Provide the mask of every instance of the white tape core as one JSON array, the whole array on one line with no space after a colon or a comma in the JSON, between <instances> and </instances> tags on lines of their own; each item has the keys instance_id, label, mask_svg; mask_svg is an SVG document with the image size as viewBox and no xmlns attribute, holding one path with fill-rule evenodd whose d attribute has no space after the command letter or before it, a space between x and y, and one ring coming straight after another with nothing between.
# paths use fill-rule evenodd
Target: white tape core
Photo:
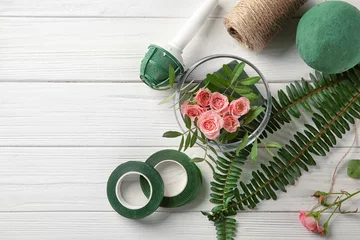
<instances>
[{"instance_id":1,"label":"white tape core","mask_svg":"<svg viewBox=\"0 0 360 240\"><path fill-rule=\"evenodd\" d=\"M165 160L155 165L155 169L158 171L164 182L164 196L167 197L173 197L178 195L184 190L186 186L188 181L188 177L185 169L182 165L177 162L173 160Z\"/></svg>"},{"instance_id":2,"label":"white tape core","mask_svg":"<svg viewBox=\"0 0 360 240\"><path fill-rule=\"evenodd\" d=\"M147 177L141 173L133 171L131 171L121 176L117 182L116 187L116 194L117 198L122 205L127 208L130 209L134 210L139 209L143 207L148 204L152 196L153 192L153 187ZM150 194L148 198L146 200L146 197L141 189L140 184L140 176L144 177L148 183L150 187ZM128 202L133 202L137 205L133 205ZM125 192L129 194L126 195L131 195L125 197ZM134 186L134 185L138 185L139 186ZM135 189L138 188L138 190ZM124 192L121 191L123 190Z\"/></svg>"}]
</instances>

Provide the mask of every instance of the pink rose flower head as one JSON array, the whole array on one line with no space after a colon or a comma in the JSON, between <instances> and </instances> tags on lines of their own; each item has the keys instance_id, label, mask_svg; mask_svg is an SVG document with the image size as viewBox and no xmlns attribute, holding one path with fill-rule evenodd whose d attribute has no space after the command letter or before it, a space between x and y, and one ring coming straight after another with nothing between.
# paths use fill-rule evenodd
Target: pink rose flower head
<instances>
[{"instance_id":1,"label":"pink rose flower head","mask_svg":"<svg viewBox=\"0 0 360 240\"><path fill-rule=\"evenodd\" d=\"M207 111L200 115L199 119L198 117L197 125L200 130L208 139L212 140L216 139L219 135L220 131L223 127L224 122L221 116L217 113L213 111Z\"/></svg>"},{"instance_id":2,"label":"pink rose flower head","mask_svg":"<svg viewBox=\"0 0 360 240\"><path fill-rule=\"evenodd\" d=\"M195 97L194 98L200 106L204 107L208 107L210 104L210 102L212 94L210 91L202 88L200 88L197 93Z\"/></svg>"},{"instance_id":3,"label":"pink rose flower head","mask_svg":"<svg viewBox=\"0 0 360 240\"><path fill-rule=\"evenodd\" d=\"M312 216L309 216L308 213L307 213L303 211L299 211L299 219L303 225L308 229L306 230L316 233L320 233L320 234L324 231L324 227L318 224L320 223Z\"/></svg>"},{"instance_id":4,"label":"pink rose flower head","mask_svg":"<svg viewBox=\"0 0 360 240\"><path fill-rule=\"evenodd\" d=\"M186 115L187 111L187 108L189 104L189 100L187 100L181 105L180 109L183 116Z\"/></svg>"},{"instance_id":5,"label":"pink rose flower head","mask_svg":"<svg viewBox=\"0 0 360 240\"><path fill-rule=\"evenodd\" d=\"M240 117L247 114L249 112L250 108L250 103L249 99L245 98L246 97L242 97L238 99L231 102L229 108L229 113L235 117L239 118Z\"/></svg>"},{"instance_id":6,"label":"pink rose flower head","mask_svg":"<svg viewBox=\"0 0 360 240\"><path fill-rule=\"evenodd\" d=\"M224 111L228 106L229 105L229 101L227 97L224 95L217 92L213 93L211 98L210 105L211 109L216 112L220 113Z\"/></svg>"},{"instance_id":7,"label":"pink rose flower head","mask_svg":"<svg viewBox=\"0 0 360 240\"><path fill-rule=\"evenodd\" d=\"M193 120L197 117L199 117L202 113L206 111L205 109L200 106L196 104L191 105L190 103L189 105L189 100L188 100L184 102L181 107L181 111L183 115L187 115L189 116L191 120Z\"/></svg>"},{"instance_id":8,"label":"pink rose flower head","mask_svg":"<svg viewBox=\"0 0 360 240\"><path fill-rule=\"evenodd\" d=\"M240 124L237 118L233 116L229 115L223 117L224 123L224 128L227 132L231 133L236 132L238 128L240 125Z\"/></svg>"}]
</instances>

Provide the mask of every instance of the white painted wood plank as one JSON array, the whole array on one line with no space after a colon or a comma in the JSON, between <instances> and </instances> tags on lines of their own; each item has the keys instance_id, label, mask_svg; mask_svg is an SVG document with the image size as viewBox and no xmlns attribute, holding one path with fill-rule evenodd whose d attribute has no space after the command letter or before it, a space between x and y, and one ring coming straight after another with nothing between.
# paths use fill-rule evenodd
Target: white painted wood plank
<instances>
[{"instance_id":1,"label":"white painted wood plank","mask_svg":"<svg viewBox=\"0 0 360 240\"><path fill-rule=\"evenodd\" d=\"M202 240L215 239L215 228L208 220L199 213L186 213L180 212L170 214L158 213L153 215L147 219L136 221L122 218L113 213L4 213L0 214L0 238L8 240L35 240L42 239L51 240L59 239L96 240L105 239L109 240L128 239L152 239L165 240L172 239L176 240L189 239L197 239ZM252 240L261 240L265 239L276 240L286 240L290 239L299 240L318 240L319 236L309 232L302 226L298 219L298 213L244 213L237 216L239 229L235 239ZM330 234L326 239L332 240L345 239L355 239L360 233L358 225L360 218L360 214L354 214L350 215L338 215L334 216L334 220L330 225Z\"/></svg>"},{"instance_id":2,"label":"white painted wood plank","mask_svg":"<svg viewBox=\"0 0 360 240\"><path fill-rule=\"evenodd\" d=\"M139 73L140 63L150 43L166 43L176 32L179 27L184 23L185 19L126 19L66 18L1 18L0 31L0 81L139 81ZM265 50L258 54L249 51L241 46L226 32L221 19L209 19L197 35L184 51L184 63L189 66L199 59L212 54L233 54L246 58L256 65L269 81L290 81L297 80L302 77L309 79L308 74L313 71L300 59L295 46L295 40L297 20L290 22Z\"/></svg>"},{"instance_id":3,"label":"white painted wood plank","mask_svg":"<svg viewBox=\"0 0 360 240\"><path fill-rule=\"evenodd\" d=\"M176 17L190 17L193 12L205 1L203 0L185 0L181 1L155 0L147 1L135 0L131 1L125 0L104 0L100 1L94 0L47 0L49 1L34 0L30 1L26 0L14 0L10 1L1 1L0 16L70 16L115 17L167 17L171 18ZM236 5L238 1L230 0L219 0L219 7L210 15L213 17L221 17L232 9ZM309 0L296 16L301 16L307 9L325 0ZM355 0L347 0L351 1Z\"/></svg>"},{"instance_id":4,"label":"white painted wood plank","mask_svg":"<svg viewBox=\"0 0 360 240\"><path fill-rule=\"evenodd\" d=\"M13 146L17 145L26 146L178 146L178 139L165 139L161 137L164 132L171 130L179 130L173 110L169 105L157 105L161 100L166 98L171 93L151 90L143 83L15 83L0 83L0 146ZM276 134L275 140L281 140L285 136L292 136L308 119L295 120L280 132ZM353 133L351 132L340 141L338 146L350 146L353 140ZM274 95L279 88L284 88L286 84L270 84Z\"/></svg>"},{"instance_id":5,"label":"white painted wood plank","mask_svg":"<svg viewBox=\"0 0 360 240\"><path fill-rule=\"evenodd\" d=\"M0 148L0 212L31 211L113 211L106 198L106 183L112 171L120 164L129 161L145 161L151 154L165 148L157 147L145 147L91 148L33 148L15 147L13 148ZM337 163L348 149L334 149L326 158L317 158L317 166L311 167L308 173L304 172L295 185L287 187L288 193L279 192L277 201L265 201L259 204L255 211L286 211L309 210L316 204L316 200L310 196L317 190L327 191L333 171ZM158 212L179 211L199 212L201 210L210 210L214 205L209 202L209 183L212 179L212 172L204 162L199 165L204 177L204 184L202 193L190 205L175 209L160 208ZM346 160L339 169L334 190L338 191L342 189L352 192L359 188L359 181L346 176ZM251 171L257 169L258 165L249 161L244 167L242 180L247 182L251 175ZM349 210L360 206L360 196L343 206ZM196 157L203 156L203 151L198 148L187 151L189 157ZM360 158L360 148L354 148L346 159ZM260 151L260 163L266 163L270 157L265 151ZM134 193L133 197L137 198L143 194L139 191ZM174 171L176 175L182 172Z\"/></svg>"}]
</instances>

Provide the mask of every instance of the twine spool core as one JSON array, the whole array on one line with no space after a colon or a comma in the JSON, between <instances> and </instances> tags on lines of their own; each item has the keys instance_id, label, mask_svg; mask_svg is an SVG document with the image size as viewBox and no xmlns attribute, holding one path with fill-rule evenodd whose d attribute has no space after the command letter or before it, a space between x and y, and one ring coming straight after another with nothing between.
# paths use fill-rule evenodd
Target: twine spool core
<instances>
[{"instance_id":1,"label":"twine spool core","mask_svg":"<svg viewBox=\"0 0 360 240\"><path fill-rule=\"evenodd\" d=\"M241 0L234 9L231 10L224 18L224 23L229 34L242 44L251 50L256 52L260 51L265 47L281 28L285 22L291 18L307 0Z\"/></svg>"}]
</instances>

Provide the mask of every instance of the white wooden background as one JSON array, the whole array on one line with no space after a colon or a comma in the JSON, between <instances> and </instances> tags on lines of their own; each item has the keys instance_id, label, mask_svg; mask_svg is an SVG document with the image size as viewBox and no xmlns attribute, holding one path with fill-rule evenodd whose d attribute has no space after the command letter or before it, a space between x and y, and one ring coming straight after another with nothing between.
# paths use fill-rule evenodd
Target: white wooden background
<instances>
[{"instance_id":1,"label":"white wooden background","mask_svg":"<svg viewBox=\"0 0 360 240\"><path fill-rule=\"evenodd\" d=\"M166 148L175 148L178 142L161 139L162 132L178 128L171 108L156 104L169 93L152 91L139 80L139 64L149 44L166 42L201 3L202 0L35 0L0 0L0 240L82 239L215 239L214 227L198 211L211 209L212 205L208 201L208 183L212 176L207 166L200 163L206 182L203 193L190 206L169 210L160 208L155 214L143 220L136 221L123 218L113 211L106 198L106 182L109 175L116 166L129 160L144 160L155 151ZM257 65L269 80L273 92L284 87L286 83L308 76L311 69L304 64L298 55L294 44L296 27L299 18L308 8L323 0L310 0L267 48L259 54L252 53L239 46L226 32L222 24L222 16L237 4L235 0L220 0L220 5L184 52L185 62L189 64L206 55L217 53L232 53L246 58ZM338 161L351 145L354 135L353 131L345 137L327 157L319 160L318 165L302 176L296 185L288 188L288 193L279 193L279 201L262 202L256 210L244 212L238 215L239 224L238 239L318 239L299 224L297 210L309 210L316 201L309 196L316 190L327 190L332 171ZM360 239L360 214L335 215L329 239ZM359 182L346 177L346 163L340 169L335 188L352 191L359 187ZM307 119L303 118L293 123L273 137L279 140L290 134ZM358 142L347 159L359 157L360 149ZM257 166L248 162L243 178L249 177L249 171ZM196 156L202 152L195 148L187 152L191 156ZM359 197L348 208L360 206ZM359 0L348 0L359 8Z\"/></svg>"}]
</instances>

